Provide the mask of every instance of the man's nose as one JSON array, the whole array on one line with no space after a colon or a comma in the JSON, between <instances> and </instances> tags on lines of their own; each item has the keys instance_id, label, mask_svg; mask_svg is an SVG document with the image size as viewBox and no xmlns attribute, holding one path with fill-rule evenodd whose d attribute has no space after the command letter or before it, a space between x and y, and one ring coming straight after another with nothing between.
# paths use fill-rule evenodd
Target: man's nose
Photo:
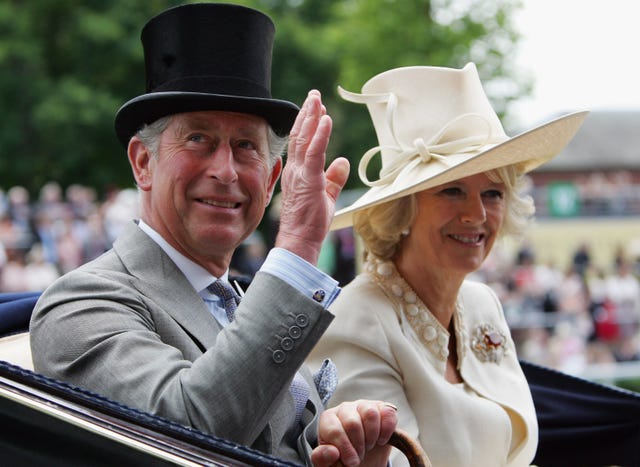
<instances>
[{"instance_id":1,"label":"man's nose","mask_svg":"<svg viewBox=\"0 0 640 467\"><path fill-rule=\"evenodd\" d=\"M234 183L238 178L235 166L235 161L233 151L229 144L222 143L217 146L209 159L209 165L207 169L208 175L218 180L223 183L228 184Z\"/></svg>"}]
</instances>

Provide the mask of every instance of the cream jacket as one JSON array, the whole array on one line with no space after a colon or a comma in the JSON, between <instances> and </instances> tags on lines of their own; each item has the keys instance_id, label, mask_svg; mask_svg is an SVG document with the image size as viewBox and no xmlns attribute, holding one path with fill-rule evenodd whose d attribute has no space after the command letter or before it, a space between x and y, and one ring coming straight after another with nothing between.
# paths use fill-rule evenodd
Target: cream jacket
<instances>
[{"instance_id":1,"label":"cream jacket","mask_svg":"<svg viewBox=\"0 0 640 467\"><path fill-rule=\"evenodd\" d=\"M459 369L465 383L453 386L444 379L449 333L436 320L389 262L369 262L353 282L346 286L330 309L336 317L310 356L312 365L316 366L325 358L332 358L338 369L338 387L329 405L360 398L377 399L391 402L398 406L399 427L407 431L422 444L434 467L528 466L532 460L537 449L538 429L536 415L528 384L518 362L515 348L498 299L489 286L465 280L460 291L454 320L456 332ZM406 465L403 457L395 453L392 466Z\"/></svg>"}]
</instances>

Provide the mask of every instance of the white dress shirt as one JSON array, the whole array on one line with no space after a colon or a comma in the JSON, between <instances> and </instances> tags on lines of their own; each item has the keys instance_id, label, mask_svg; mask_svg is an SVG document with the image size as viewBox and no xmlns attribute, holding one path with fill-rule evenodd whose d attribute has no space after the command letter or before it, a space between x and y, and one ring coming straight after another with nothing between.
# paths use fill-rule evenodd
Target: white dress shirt
<instances>
[{"instance_id":1,"label":"white dress shirt","mask_svg":"<svg viewBox=\"0 0 640 467\"><path fill-rule=\"evenodd\" d=\"M288 283L302 293L328 308L341 291L337 281L314 266L296 255L282 248L272 248L267 257L259 270L275 276ZM217 279L221 279L229 282L228 270L219 278L215 277L201 266L184 256L173 247L157 232L143 221L139 220L138 226L157 243L183 273L190 283L207 304L218 322L224 327L229 323L222 301L218 296L210 292L207 287ZM244 293L237 284L232 284L241 297Z\"/></svg>"}]
</instances>

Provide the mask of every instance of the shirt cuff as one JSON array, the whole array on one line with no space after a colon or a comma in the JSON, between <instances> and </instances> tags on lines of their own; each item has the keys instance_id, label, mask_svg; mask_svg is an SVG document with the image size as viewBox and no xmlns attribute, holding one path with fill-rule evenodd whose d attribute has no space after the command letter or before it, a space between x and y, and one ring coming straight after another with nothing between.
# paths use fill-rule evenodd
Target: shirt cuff
<instances>
[{"instance_id":1,"label":"shirt cuff","mask_svg":"<svg viewBox=\"0 0 640 467\"><path fill-rule=\"evenodd\" d=\"M328 308L341 291L337 281L305 260L285 249L281 248L272 248L260 269L260 271L268 273L277 277L286 282L308 297Z\"/></svg>"}]
</instances>

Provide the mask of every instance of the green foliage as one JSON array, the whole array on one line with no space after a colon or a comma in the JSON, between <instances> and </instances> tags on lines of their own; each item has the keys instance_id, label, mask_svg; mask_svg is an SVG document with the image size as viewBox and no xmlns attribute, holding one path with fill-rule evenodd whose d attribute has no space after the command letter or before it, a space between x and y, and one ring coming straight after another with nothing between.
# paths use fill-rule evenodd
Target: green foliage
<instances>
[{"instance_id":1,"label":"green foliage","mask_svg":"<svg viewBox=\"0 0 640 467\"><path fill-rule=\"evenodd\" d=\"M615 385L621 388L640 393L640 379L628 379L626 380L619 380L615 382Z\"/></svg>"},{"instance_id":2,"label":"green foliage","mask_svg":"<svg viewBox=\"0 0 640 467\"><path fill-rule=\"evenodd\" d=\"M376 143L376 137L365 106L345 102L337 96L336 86L357 92L370 77L391 68L414 65L461 67L471 60L475 62L498 115L505 116L510 102L529 90L529 81L515 71L509 58L514 52L518 36L511 23L514 12L521 6L518 1L508 0L255 0L242 3L267 11L274 18L277 28L274 64L274 94L300 103L309 88L319 88L335 125L329 154L346 156L353 162L348 187L362 187L357 175L357 163L361 155Z\"/></svg>"},{"instance_id":3,"label":"green foliage","mask_svg":"<svg viewBox=\"0 0 640 467\"><path fill-rule=\"evenodd\" d=\"M139 1L121 0L101 1L49 0L27 2L11 0L0 5L0 66L4 72L0 78L0 108L4 109L4 117L0 132L0 187L6 189L14 185L24 185L34 194L48 180L55 180L64 186L74 183L84 183L100 190L111 185L131 186L132 178L124 150L114 137L113 118L120 105L144 89L143 57L139 39L141 25L153 14L178 2L165 0Z\"/></svg>"},{"instance_id":4,"label":"green foliage","mask_svg":"<svg viewBox=\"0 0 640 467\"><path fill-rule=\"evenodd\" d=\"M63 187L80 181L101 190L111 185L123 187L131 186L132 180L124 149L119 145L113 130L113 118L120 105L144 91L144 71L142 49L139 38L141 26L153 15L180 2L175 0L37 0L31 1L5 0L0 7L0 105L5 114L0 130L0 187L6 189L13 185L24 185L34 194L47 180L57 180ZM343 102L336 94L337 84L355 92L373 75L393 67L420 64L460 67L470 60L476 62L498 113L506 112L509 102L528 90L528 81L511 69L510 57L518 38L510 22L518 3L508 0L239 0L235 2L258 8L273 17L277 29L273 68L272 93L276 97L301 103L310 88L319 89L334 120L334 133L329 153L349 156L354 165L349 185L359 187L355 166L362 153L375 144L375 135L365 107Z\"/></svg>"}]
</instances>

